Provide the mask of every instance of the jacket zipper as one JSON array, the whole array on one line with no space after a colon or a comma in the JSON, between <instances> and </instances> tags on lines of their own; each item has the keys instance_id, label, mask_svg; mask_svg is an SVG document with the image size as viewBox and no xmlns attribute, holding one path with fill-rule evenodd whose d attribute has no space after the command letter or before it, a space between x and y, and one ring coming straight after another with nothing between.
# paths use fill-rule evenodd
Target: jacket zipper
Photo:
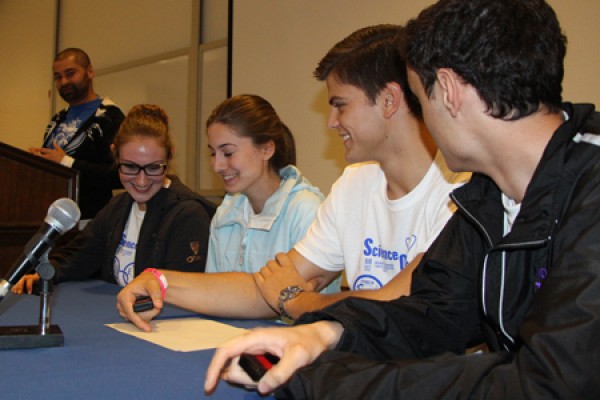
<instances>
[{"instance_id":1,"label":"jacket zipper","mask_svg":"<svg viewBox=\"0 0 600 400\"><path fill-rule=\"evenodd\" d=\"M515 243L511 243L494 246L490 236L485 228L473 214L469 212L463 204L452 193L451 198L460 209L467 214L468 218L477 225L484 235L488 243L490 248L486 253L483 265L483 269L481 283L481 305L484 315L488 318L488 313L485 299L486 287L486 278L488 255L493 251L501 251L502 264L501 269L500 295L498 315L499 315L498 323L501 332L504 337L514 344L516 340L504 329L503 312L503 307L506 260L506 254L505 250L511 248L521 248L542 245L551 238ZM509 349L503 344L508 351Z\"/></svg>"}]
</instances>

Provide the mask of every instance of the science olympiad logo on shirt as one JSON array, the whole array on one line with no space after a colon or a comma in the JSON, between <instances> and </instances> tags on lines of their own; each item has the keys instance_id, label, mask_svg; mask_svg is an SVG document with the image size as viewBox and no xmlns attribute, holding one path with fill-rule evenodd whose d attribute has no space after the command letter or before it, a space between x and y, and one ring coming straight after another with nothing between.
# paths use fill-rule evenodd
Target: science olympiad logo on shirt
<instances>
[{"instance_id":1,"label":"science olympiad logo on shirt","mask_svg":"<svg viewBox=\"0 0 600 400\"><path fill-rule=\"evenodd\" d=\"M377 289L383 287L383 284L374 276L366 274L357 277L353 285L353 290L360 290Z\"/></svg>"},{"instance_id":2,"label":"science olympiad logo on shirt","mask_svg":"<svg viewBox=\"0 0 600 400\"><path fill-rule=\"evenodd\" d=\"M408 252L413 248L416 243L417 239L415 235L412 235L405 239L406 253L402 253L399 251L386 249L380 245L373 246L374 241L371 237L364 240L364 247L363 254L365 257L365 269L370 270L369 264L379 268L389 269L390 268L395 269L396 262L401 272L408 264Z\"/></svg>"}]
</instances>

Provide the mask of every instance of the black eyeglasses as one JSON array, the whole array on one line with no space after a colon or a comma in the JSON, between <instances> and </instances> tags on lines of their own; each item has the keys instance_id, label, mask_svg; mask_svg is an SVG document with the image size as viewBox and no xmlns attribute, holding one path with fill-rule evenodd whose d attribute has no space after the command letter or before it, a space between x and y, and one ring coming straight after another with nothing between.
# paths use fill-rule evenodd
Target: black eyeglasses
<instances>
[{"instance_id":1,"label":"black eyeglasses","mask_svg":"<svg viewBox=\"0 0 600 400\"><path fill-rule=\"evenodd\" d=\"M156 163L148 164L143 166L133 163L119 163L118 166L119 171L125 175L134 176L138 175L142 169L147 176L159 176L164 174L167 167L167 163Z\"/></svg>"}]
</instances>

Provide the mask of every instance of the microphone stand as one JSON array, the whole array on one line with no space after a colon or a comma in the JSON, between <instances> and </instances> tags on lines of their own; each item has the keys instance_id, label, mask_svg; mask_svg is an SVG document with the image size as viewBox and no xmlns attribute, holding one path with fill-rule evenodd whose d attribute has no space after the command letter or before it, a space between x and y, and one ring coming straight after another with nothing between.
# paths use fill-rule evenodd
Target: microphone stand
<instances>
[{"instance_id":1,"label":"microphone stand","mask_svg":"<svg viewBox=\"0 0 600 400\"><path fill-rule=\"evenodd\" d=\"M55 269L48 259L48 253L50 249L40 258L36 271L40 277L40 312L38 325L24 326L14 326L0 327L0 349L35 348L59 347L64 345L64 336L59 326L50 324L50 298L52 294L52 279L55 274Z\"/></svg>"}]
</instances>

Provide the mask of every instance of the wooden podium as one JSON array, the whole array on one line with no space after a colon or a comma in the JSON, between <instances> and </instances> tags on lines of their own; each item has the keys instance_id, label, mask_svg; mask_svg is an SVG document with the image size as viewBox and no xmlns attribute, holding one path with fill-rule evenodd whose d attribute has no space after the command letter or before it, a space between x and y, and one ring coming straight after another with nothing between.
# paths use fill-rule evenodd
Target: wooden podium
<instances>
[{"instance_id":1,"label":"wooden podium","mask_svg":"<svg viewBox=\"0 0 600 400\"><path fill-rule=\"evenodd\" d=\"M0 186L2 194L0 196L0 279L6 276L8 271L23 251L25 245L41 226L51 204L59 198L66 197L78 202L79 176L78 171L44 159L22 150L0 142Z\"/></svg>"}]
</instances>

